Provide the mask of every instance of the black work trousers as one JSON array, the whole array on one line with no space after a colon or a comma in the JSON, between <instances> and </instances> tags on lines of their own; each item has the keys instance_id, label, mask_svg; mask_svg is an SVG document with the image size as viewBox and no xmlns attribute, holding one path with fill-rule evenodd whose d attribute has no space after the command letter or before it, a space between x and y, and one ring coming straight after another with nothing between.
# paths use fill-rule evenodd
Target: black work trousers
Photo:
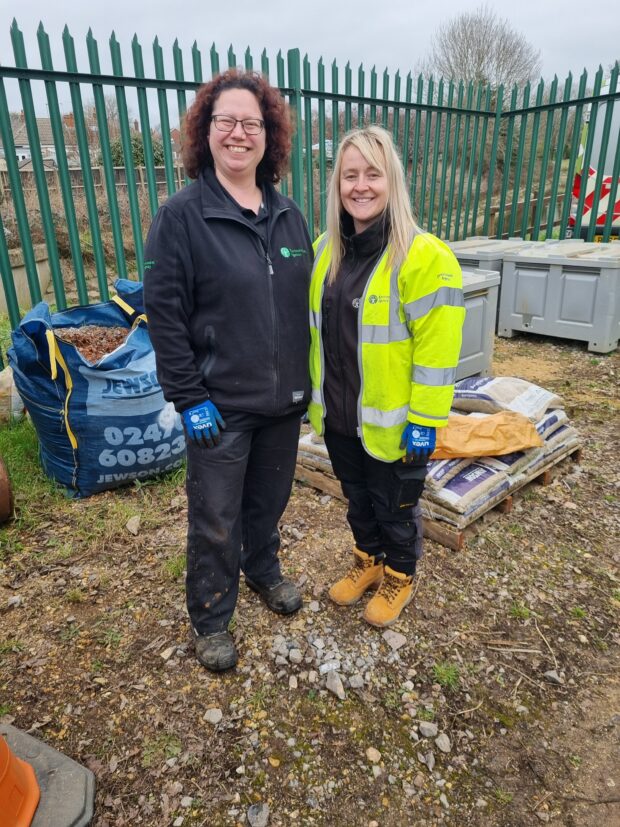
<instances>
[{"instance_id":1,"label":"black work trousers","mask_svg":"<svg viewBox=\"0 0 620 827\"><path fill-rule=\"evenodd\" d=\"M189 439L187 447L187 474L188 518L186 591L188 612L196 635L203 635L226 630L236 605L241 570L255 583L267 585L275 584L281 577L278 556L280 545L278 523L288 502L293 481L300 427L300 416L289 416L266 426L242 431L223 431L220 444L210 449L198 447Z\"/></svg>"},{"instance_id":2,"label":"black work trousers","mask_svg":"<svg viewBox=\"0 0 620 827\"><path fill-rule=\"evenodd\" d=\"M422 554L422 519L418 501L423 489L427 463L382 462L372 457L365 451L361 439L326 430L325 440L334 472L341 484L343 492L348 501L347 518L358 549L379 558L384 557L386 562L393 570L410 575L415 573L416 563Z\"/></svg>"}]
</instances>

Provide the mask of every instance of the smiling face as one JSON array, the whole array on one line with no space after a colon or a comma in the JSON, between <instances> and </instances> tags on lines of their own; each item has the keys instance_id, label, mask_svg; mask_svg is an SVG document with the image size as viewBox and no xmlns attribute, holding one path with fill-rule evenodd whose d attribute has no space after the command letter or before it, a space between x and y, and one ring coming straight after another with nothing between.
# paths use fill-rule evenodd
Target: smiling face
<instances>
[{"instance_id":1,"label":"smiling face","mask_svg":"<svg viewBox=\"0 0 620 827\"><path fill-rule=\"evenodd\" d=\"M245 132L241 123L236 123L234 128L229 132L222 132L211 123L209 129L209 145L213 158L215 171L218 179L238 183L255 180L257 168L264 155L266 147L266 134L264 128L258 135L249 135ZM226 115L239 121L246 118L264 119L257 99L252 92L245 89L234 88L223 91L214 103L212 116Z\"/></svg>"},{"instance_id":2,"label":"smiling face","mask_svg":"<svg viewBox=\"0 0 620 827\"><path fill-rule=\"evenodd\" d=\"M339 183L340 187L340 195L342 206L353 218L355 232L360 233L374 223L386 208L388 197L388 182L385 172L369 164L359 150L353 146L349 146L343 151Z\"/></svg>"}]
</instances>

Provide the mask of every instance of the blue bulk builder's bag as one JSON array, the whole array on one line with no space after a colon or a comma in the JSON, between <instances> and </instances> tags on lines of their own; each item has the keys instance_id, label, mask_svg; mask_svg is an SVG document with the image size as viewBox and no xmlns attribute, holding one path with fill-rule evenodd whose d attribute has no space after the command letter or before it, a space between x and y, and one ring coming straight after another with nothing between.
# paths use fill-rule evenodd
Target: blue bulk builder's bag
<instances>
[{"instance_id":1,"label":"blue bulk builder's bag","mask_svg":"<svg viewBox=\"0 0 620 827\"><path fill-rule=\"evenodd\" d=\"M48 305L42 301L26 315L12 335L12 346L8 352L15 384L36 429L40 445L40 458L46 474L69 489L74 496L85 497L139 479L144 479L181 466L185 456L185 440L180 418L170 403L166 403L156 375L155 357L143 311L142 284L119 278L115 284L118 294L108 302L51 313ZM90 363L75 346L58 338L53 331L62 327L82 327L86 325L127 328L127 338L121 345L94 363Z\"/></svg>"}]
</instances>

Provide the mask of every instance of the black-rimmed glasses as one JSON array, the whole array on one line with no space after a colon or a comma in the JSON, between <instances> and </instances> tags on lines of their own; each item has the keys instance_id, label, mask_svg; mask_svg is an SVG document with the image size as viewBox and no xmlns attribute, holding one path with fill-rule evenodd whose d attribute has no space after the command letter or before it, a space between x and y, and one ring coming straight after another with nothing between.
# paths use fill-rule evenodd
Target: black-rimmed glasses
<instances>
[{"instance_id":1,"label":"black-rimmed glasses","mask_svg":"<svg viewBox=\"0 0 620 827\"><path fill-rule=\"evenodd\" d=\"M211 121L219 131L228 133L233 131L237 123L241 124L246 134L251 135L258 135L264 128L264 120L257 118L252 118L236 119L230 116L224 115L213 115Z\"/></svg>"}]
</instances>

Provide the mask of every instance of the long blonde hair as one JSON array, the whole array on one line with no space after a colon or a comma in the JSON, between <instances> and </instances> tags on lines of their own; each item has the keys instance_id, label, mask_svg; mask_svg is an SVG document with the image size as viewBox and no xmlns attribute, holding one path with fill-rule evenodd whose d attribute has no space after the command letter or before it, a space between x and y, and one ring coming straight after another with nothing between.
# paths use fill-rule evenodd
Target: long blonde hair
<instances>
[{"instance_id":1,"label":"long blonde hair","mask_svg":"<svg viewBox=\"0 0 620 827\"><path fill-rule=\"evenodd\" d=\"M386 176L388 185L388 195L386 211L389 222L388 247L389 251L388 262L390 267L398 268L404 261L414 236L422 231L414 218L406 188L404 170L390 134L384 128L374 125L347 132L339 146L328 190L327 211L327 241L331 242L332 252L327 282L333 283L340 267L345 250L341 227L341 217L343 209L340 191L340 179L344 152L351 146L357 149L368 164L382 172Z\"/></svg>"}]
</instances>

